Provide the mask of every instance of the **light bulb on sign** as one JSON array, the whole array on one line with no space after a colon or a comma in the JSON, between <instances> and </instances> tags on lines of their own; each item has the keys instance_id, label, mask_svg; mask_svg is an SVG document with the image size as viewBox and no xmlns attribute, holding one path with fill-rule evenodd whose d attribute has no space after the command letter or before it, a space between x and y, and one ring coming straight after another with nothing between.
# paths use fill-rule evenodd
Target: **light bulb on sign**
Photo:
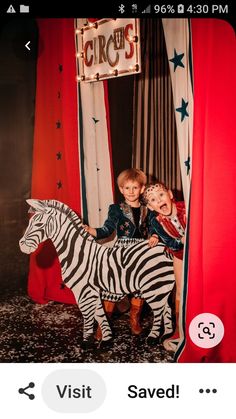
<instances>
[{"instance_id":1,"label":"light bulb on sign","mask_svg":"<svg viewBox=\"0 0 236 419\"><path fill-rule=\"evenodd\" d=\"M131 36L128 36L127 38L130 43L132 42L137 43L138 41L138 36L137 35L133 36L129 35Z\"/></svg>"},{"instance_id":2,"label":"light bulb on sign","mask_svg":"<svg viewBox=\"0 0 236 419\"><path fill-rule=\"evenodd\" d=\"M75 30L75 33L78 35L79 34L83 35L84 31L84 29L83 28L79 28Z\"/></svg>"},{"instance_id":3,"label":"light bulb on sign","mask_svg":"<svg viewBox=\"0 0 236 419\"><path fill-rule=\"evenodd\" d=\"M79 76L78 75L76 79L78 82L83 81L85 80L85 76L83 75Z\"/></svg>"},{"instance_id":4,"label":"light bulb on sign","mask_svg":"<svg viewBox=\"0 0 236 419\"><path fill-rule=\"evenodd\" d=\"M77 58L84 58L84 53L82 52L78 53L76 55Z\"/></svg>"}]
</instances>

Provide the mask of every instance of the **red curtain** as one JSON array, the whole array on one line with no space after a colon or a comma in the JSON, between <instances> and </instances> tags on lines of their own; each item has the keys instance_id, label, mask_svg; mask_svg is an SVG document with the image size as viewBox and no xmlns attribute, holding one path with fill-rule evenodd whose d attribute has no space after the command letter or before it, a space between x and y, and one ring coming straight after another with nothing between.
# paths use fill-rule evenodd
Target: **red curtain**
<instances>
[{"instance_id":1,"label":"red curtain","mask_svg":"<svg viewBox=\"0 0 236 419\"><path fill-rule=\"evenodd\" d=\"M43 19L38 21L39 33L39 45L37 71L37 82L35 120L35 128L33 158L32 185L31 198L42 199L57 199L67 204L76 212L80 213L80 184L78 138L77 105L76 56L74 37L74 19ZM71 303L75 302L72 292L62 285L60 267L55 250L50 242L43 243L36 253L31 255L28 288L29 296L37 302L44 303L50 300Z\"/></svg>"},{"instance_id":2,"label":"red curtain","mask_svg":"<svg viewBox=\"0 0 236 419\"><path fill-rule=\"evenodd\" d=\"M233 115L235 107L235 36L233 28L226 21L215 19L192 19L192 33L194 80L194 119L192 185L191 192L190 223L189 265L186 316L186 345L179 359L180 362L236 362L235 344L236 328L236 304L235 243L234 234L236 230L236 218L235 214L236 202L235 184L236 174L235 158L236 154L235 127L235 119ZM224 322L225 332L223 340L216 347L209 349L201 349L191 342L188 331L189 324L196 315L206 312L216 314Z\"/></svg>"}]
</instances>

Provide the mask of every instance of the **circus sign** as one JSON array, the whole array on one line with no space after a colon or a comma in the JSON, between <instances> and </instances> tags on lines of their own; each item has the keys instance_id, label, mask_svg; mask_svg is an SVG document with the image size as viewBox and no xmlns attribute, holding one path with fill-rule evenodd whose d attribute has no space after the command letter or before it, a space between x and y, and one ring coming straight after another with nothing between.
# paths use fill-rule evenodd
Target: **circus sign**
<instances>
[{"instance_id":1,"label":"circus sign","mask_svg":"<svg viewBox=\"0 0 236 419\"><path fill-rule=\"evenodd\" d=\"M102 19L95 22L91 22L76 30L78 50L77 52L79 72L78 80L90 82L111 78L128 75L141 72L139 19L128 19Z\"/></svg>"}]
</instances>

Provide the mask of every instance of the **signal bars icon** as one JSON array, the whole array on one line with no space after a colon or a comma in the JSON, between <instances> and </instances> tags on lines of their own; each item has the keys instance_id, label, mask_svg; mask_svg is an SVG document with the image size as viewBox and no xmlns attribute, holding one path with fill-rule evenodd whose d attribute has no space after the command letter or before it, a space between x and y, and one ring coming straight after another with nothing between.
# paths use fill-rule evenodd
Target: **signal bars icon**
<instances>
[{"instance_id":1,"label":"signal bars icon","mask_svg":"<svg viewBox=\"0 0 236 419\"><path fill-rule=\"evenodd\" d=\"M142 14L145 13L151 13L151 5L148 5L142 12Z\"/></svg>"}]
</instances>

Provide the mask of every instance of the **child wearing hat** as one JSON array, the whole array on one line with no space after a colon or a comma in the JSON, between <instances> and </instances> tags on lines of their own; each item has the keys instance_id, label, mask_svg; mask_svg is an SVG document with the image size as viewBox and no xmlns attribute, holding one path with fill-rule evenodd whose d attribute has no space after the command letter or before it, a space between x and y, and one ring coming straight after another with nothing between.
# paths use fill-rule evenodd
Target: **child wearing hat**
<instances>
[{"instance_id":1,"label":"child wearing hat","mask_svg":"<svg viewBox=\"0 0 236 419\"><path fill-rule=\"evenodd\" d=\"M164 341L164 348L171 350L175 350L179 340L179 314L180 294L182 281L183 249L185 240L186 218L186 213L185 204L183 201L175 202L172 191L167 188L162 182L146 185L144 193L144 199L148 207L151 211L149 217L151 238L149 240L149 246L155 246L153 236L155 233L158 237L166 246L167 251L173 256L173 263L176 285L175 307L176 325L174 335L168 340Z\"/></svg>"}]
</instances>

